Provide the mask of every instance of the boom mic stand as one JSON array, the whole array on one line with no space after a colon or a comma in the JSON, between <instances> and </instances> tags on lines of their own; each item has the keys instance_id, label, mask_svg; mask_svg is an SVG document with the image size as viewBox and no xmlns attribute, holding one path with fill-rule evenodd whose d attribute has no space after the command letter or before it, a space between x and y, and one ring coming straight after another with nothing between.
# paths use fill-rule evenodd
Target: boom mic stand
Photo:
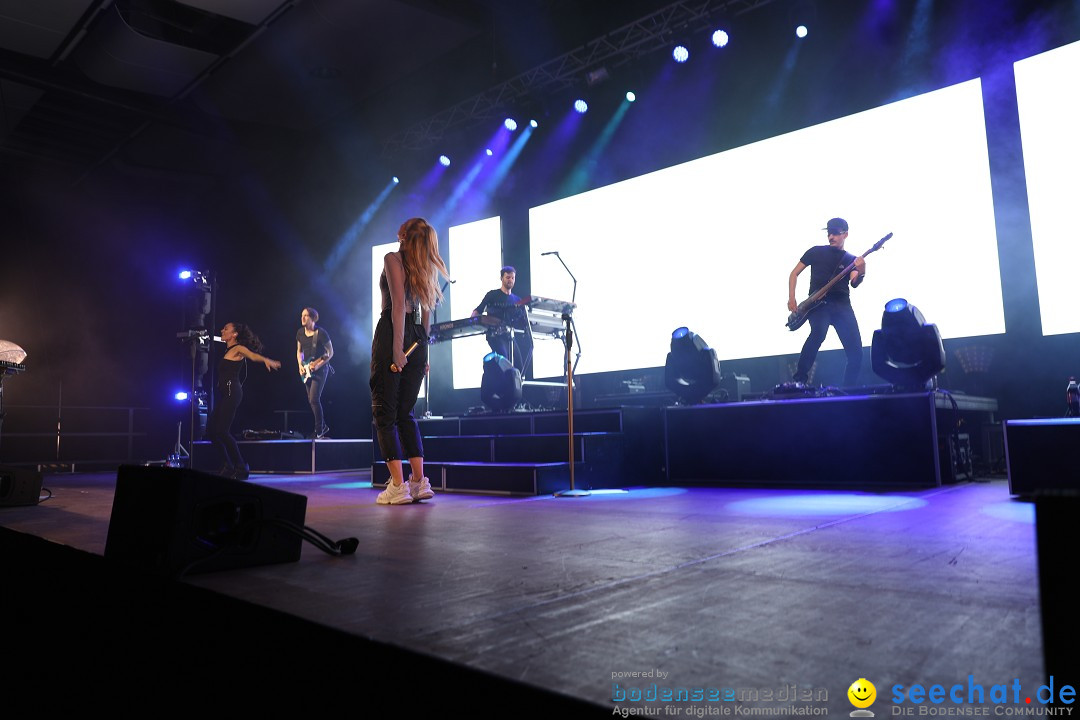
<instances>
[{"instance_id":1,"label":"boom mic stand","mask_svg":"<svg viewBox=\"0 0 1080 720\"><path fill-rule=\"evenodd\" d=\"M571 363L571 354L576 327L573 320L571 308L565 308L562 317L565 324L564 339L565 348L564 359L564 369L567 385L568 451L570 482L570 490L555 492L555 497L583 497L591 495L590 491L575 489L575 446L573 424L574 401L573 396L573 375L581 354L579 337L577 358ZM573 287L571 303L576 303L576 296L577 280L557 251L549 253L555 255L573 281Z\"/></svg>"}]
</instances>

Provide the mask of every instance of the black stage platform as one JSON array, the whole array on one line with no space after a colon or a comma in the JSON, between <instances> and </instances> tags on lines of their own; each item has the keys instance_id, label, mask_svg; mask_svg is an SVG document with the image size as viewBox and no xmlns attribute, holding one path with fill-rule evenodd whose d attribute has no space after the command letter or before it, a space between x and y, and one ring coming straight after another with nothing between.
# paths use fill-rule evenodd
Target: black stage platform
<instances>
[{"instance_id":1,"label":"black stage platform","mask_svg":"<svg viewBox=\"0 0 1080 720\"><path fill-rule=\"evenodd\" d=\"M661 486L675 484L739 485L865 489L931 487L970 477L970 453L992 453L992 435L1000 435L1000 426L993 424L996 400L937 392L882 394L749 401L689 406L594 409L574 412L576 476L577 488L610 488L628 485ZM535 495L569 488L567 423L566 412L533 412L421 420L420 425L424 439L426 471L436 490ZM373 481L381 486L389 477L376 446L374 450ZM966 470L958 471L954 455L967 460Z\"/></svg>"},{"instance_id":2,"label":"black stage platform","mask_svg":"<svg viewBox=\"0 0 1080 720\"><path fill-rule=\"evenodd\" d=\"M307 522L333 538L358 537L357 555L333 559L306 545L299 562L197 575L176 586L112 567L102 559L115 483L112 474L48 476L54 498L37 507L0 508L0 525L29 537L2 532L5 693L24 698L39 711L66 700L84 709L186 707L206 712L298 707L309 717L468 712L470 717L611 715L615 707L687 717L760 711L767 717L790 716L790 708L845 718L852 709L845 690L860 677L877 684L876 717L891 716L893 685L1019 682L1028 695L1044 682L1032 504L1011 499L1004 481L887 493L736 488L640 488L577 499L439 494L429 503L378 507L368 474L258 476L257 483L307 496ZM731 688L739 700L654 703L618 699L620 692L648 692L654 683L660 688ZM814 692L815 700L779 700L792 686Z\"/></svg>"}]
</instances>

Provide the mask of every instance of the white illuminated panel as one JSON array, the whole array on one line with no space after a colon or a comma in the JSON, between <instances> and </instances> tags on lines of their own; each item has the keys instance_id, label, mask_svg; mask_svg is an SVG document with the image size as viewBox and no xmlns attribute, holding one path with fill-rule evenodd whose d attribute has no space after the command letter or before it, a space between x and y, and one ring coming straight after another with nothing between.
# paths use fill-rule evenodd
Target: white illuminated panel
<instances>
[{"instance_id":1,"label":"white illuminated panel","mask_svg":"<svg viewBox=\"0 0 1080 720\"><path fill-rule=\"evenodd\" d=\"M383 271L385 255L390 252L395 252L400 248L397 241L389 243L372 246L372 334L381 316L382 302L381 291L379 285L379 278ZM418 397L425 397L425 389L422 384Z\"/></svg>"},{"instance_id":2,"label":"white illuminated panel","mask_svg":"<svg viewBox=\"0 0 1080 720\"><path fill-rule=\"evenodd\" d=\"M896 234L882 251L867 258L867 281L851 295L865 345L869 345L888 299L906 297L948 338L1005 332L980 80L975 80L662 170L531 209L530 214L531 290L538 295L570 300L572 281L554 256L540 257L541 252L557 250L579 280L576 320L584 351L578 373L663 366L674 328L687 325L727 359L798 353L809 326L793 333L785 329L788 275L808 247L826 243L825 222L834 215L846 218L852 226L846 249L859 255L889 231ZM558 342L536 342L536 377L561 375L562 357ZM807 297L810 272L800 275L797 299ZM833 331L823 349L840 347Z\"/></svg>"},{"instance_id":3,"label":"white illuminated panel","mask_svg":"<svg viewBox=\"0 0 1080 720\"><path fill-rule=\"evenodd\" d=\"M467 318L488 291L500 286L500 269L503 265L501 246L501 217L494 217L449 228L449 266L454 283L447 295L447 302L439 308L439 321ZM451 341L453 385L456 389L480 387L483 371L482 359L490 350L484 334Z\"/></svg>"},{"instance_id":4,"label":"white illuminated panel","mask_svg":"<svg viewBox=\"0 0 1080 720\"><path fill-rule=\"evenodd\" d=\"M1077 125L1080 114L1080 41L1016 62L1014 67L1041 316L1043 335L1080 332L1080 313L1076 312L1076 287L1077 229L1080 225L1078 202L1080 195L1080 133Z\"/></svg>"}]
</instances>

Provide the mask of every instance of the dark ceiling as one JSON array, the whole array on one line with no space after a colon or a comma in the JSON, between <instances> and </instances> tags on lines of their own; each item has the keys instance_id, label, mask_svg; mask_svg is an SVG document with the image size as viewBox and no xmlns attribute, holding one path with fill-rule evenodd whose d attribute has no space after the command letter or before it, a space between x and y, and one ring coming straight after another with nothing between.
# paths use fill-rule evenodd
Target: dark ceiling
<instances>
[{"instance_id":1,"label":"dark ceiling","mask_svg":"<svg viewBox=\"0 0 1080 720\"><path fill-rule=\"evenodd\" d=\"M55 0L0 0L0 151L7 160L51 165L78 182L106 163L123 163L151 170L211 172L214 144L203 141L259 131L285 137L331 133L344 126L378 144L412 123L672 3L668 1L580 2L569 0ZM725 3L697 2L705 11Z\"/></svg>"}]
</instances>

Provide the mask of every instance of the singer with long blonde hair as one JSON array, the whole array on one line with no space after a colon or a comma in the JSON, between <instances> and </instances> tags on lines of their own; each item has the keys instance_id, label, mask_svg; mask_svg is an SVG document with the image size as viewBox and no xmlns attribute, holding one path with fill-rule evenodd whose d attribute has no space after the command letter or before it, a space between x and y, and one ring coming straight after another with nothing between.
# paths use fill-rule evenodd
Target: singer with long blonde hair
<instances>
[{"instance_id":1,"label":"singer with long blonde hair","mask_svg":"<svg viewBox=\"0 0 1080 720\"><path fill-rule=\"evenodd\" d=\"M400 505L435 497L429 479L424 476L422 435L412 412L427 369L431 311L442 296L438 283L438 276L448 277L448 271L439 253L437 232L423 218L412 218L401 225L397 234L400 250L385 254L379 284L382 297L382 313L376 327L372 344L370 383L373 415L380 450L389 470L391 478L384 491L377 496L377 504ZM411 473L407 483L403 475L403 459L408 461Z\"/></svg>"}]
</instances>

